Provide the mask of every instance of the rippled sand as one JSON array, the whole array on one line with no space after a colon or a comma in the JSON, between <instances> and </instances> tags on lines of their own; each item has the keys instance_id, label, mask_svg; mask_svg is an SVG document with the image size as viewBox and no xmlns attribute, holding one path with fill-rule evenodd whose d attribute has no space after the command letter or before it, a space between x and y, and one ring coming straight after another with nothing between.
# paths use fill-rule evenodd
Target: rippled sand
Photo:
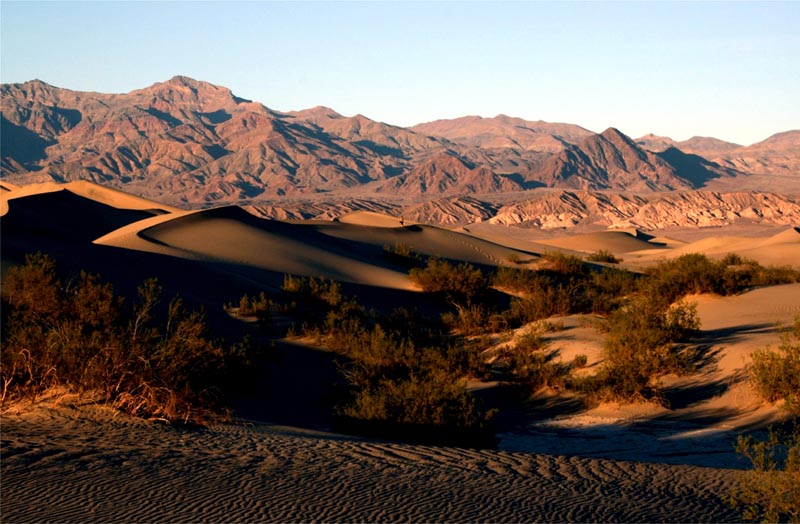
<instances>
[{"instance_id":1,"label":"rippled sand","mask_svg":"<svg viewBox=\"0 0 800 524\"><path fill-rule=\"evenodd\" d=\"M67 522L215 522L278 521L309 522L482 521L501 522L559 521L719 522L738 518L721 500L732 487L736 473L731 470L482 450L443 448L377 442L289 428L263 425L229 425L200 430L186 430L112 415L100 408L41 408L23 415L5 415L2 421L2 513L4 522L50 521Z\"/></svg>"}]
</instances>

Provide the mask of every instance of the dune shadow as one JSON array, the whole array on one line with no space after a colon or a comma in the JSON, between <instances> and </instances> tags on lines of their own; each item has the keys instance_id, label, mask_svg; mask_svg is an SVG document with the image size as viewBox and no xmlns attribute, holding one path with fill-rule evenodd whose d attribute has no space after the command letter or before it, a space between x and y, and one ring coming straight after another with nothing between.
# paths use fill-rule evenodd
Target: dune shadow
<instances>
[{"instance_id":1,"label":"dune shadow","mask_svg":"<svg viewBox=\"0 0 800 524\"><path fill-rule=\"evenodd\" d=\"M709 330L703 330L701 336L702 339L716 345L735 342L739 341L749 335L760 334L767 334L775 330L775 325L771 323L755 323L753 324L745 324Z\"/></svg>"}]
</instances>

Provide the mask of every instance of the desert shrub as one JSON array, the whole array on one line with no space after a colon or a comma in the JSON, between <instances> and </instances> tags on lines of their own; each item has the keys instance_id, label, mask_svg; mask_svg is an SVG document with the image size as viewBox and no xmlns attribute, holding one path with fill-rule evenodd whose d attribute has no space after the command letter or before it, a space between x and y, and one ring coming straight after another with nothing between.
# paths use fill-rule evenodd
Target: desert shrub
<instances>
[{"instance_id":1,"label":"desert shrub","mask_svg":"<svg viewBox=\"0 0 800 524\"><path fill-rule=\"evenodd\" d=\"M424 266L424 258L419 254L413 252L409 246L403 243L397 242L393 246L387 245L383 247L384 255L388 260L405 268L418 268Z\"/></svg>"},{"instance_id":2,"label":"desert shrub","mask_svg":"<svg viewBox=\"0 0 800 524\"><path fill-rule=\"evenodd\" d=\"M571 363L571 367L574 369L580 369L585 368L588 362L588 357L584 354L576 355Z\"/></svg>"},{"instance_id":3,"label":"desert shrub","mask_svg":"<svg viewBox=\"0 0 800 524\"><path fill-rule=\"evenodd\" d=\"M430 259L424 269L416 268L411 270L409 274L411 280L425 291L443 293L451 302L461 304L473 304L483 293L487 292L489 282L480 269L472 265L465 263L454 265L446 261L437 259Z\"/></svg>"},{"instance_id":4,"label":"desert shrub","mask_svg":"<svg viewBox=\"0 0 800 524\"><path fill-rule=\"evenodd\" d=\"M225 309L239 317L244 317L255 316L260 319L264 319L273 311L279 309L273 300L267 297L265 293L261 292L258 296L250 296L247 294L242 295L239 300L237 306L229 305Z\"/></svg>"},{"instance_id":5,"label":"desert shrub","mask_svg":"<svg viewBox=\"0 0 800 524\"><path fill-rule=\"evenodd\" d=\"M494 371L500 374L505 383L516 387L526 396L544 387L563 386L569 373L569 367L555 360L553 352L547 350L547 345L541 335L541 330L535 326L519 337L516 342L500 349L493 364Z\"/></svg>"},{"instance_id":6,"label":"desert shrub","mask_svg":"<svg viewBox=\"0 0 800 524\"><path fill-rule=\"evenodd\" d=\"M572 310L571 297L568 289L561 285L552 287L544 287L533 289L523 297L515 297L511 300L510 308L506 313L510 325L522 325L557 315L569 314Z\"/></svg>"},{"instance_id":7,"label":"desert shrub","mask_svg":"<svg viewBox=\"0 0 800 524\"><path fill-rule=\"evenodd\" d=\"M637 278L632 272L610 268L592 273L586 288L586 303L590 312L601 314L608 314L622 306L628 297L637 290Z\"/></svg>"},{"instance_id":8,"label":"desert shrub","mask_svg":"<svg viewBox=\"0 0 800 524\"><path fill-rule=\"evenodd\" d=\"M691 370L691 357L679 343L687 340L697 332L699 325L695 304L679 303L671 305L657 297L639 296L628 305L611 313L608 318L603 368L595 376L586 378L584 386L589 391L602 397L628 401L661 399L657 379L671 373L684 373Z\"/></svg>"},{"instance_id":9,"label":"desert shrub","mask_svg":"<svg viewBox=\"0 0 800 524\"><path fill-rule=\"evenodd\" d=\"M506 261L513 264L521 264L522 260L519 254L517 253L511 253L506 256Z\"/></svg>"},{"instance_id":10,"label":"desert shrub","mask_svg":"<svg viewBox=\"0 0 800 524\"><path fill-rule=\"evenodd\" d=\"M587 269L583 261L580 257L573 255L567 254L557 251L547 251L542 258L542 267L554 272L564 275L581 275L585 273Z\"/></svg>"},{"instance_id":11,"label":"desert shrub","mask_svg":"<svg viewBox=\"0 0 800 524\"><path fill-rule=\"evenodd\" d=\"M659 296L671 303L686 295L691 294L713 293L719 289L718 283L722 281L722 272L721 267L702 254L686 254L675 259L662 262L646 271L646 278L643 282L645 286L645 293Z\"/></svg>"},{"instance_id":12,"label":"desert shrub","mask_svg":"<svg viewBox=\"0 0 800 524\"><path fill-rule=\"evenodd\" d=\"M610 263L615 264L622 262L622 259L616 257L611 252L607 250L601 249L596 252L589 255L585 258L589 261L596 262Z\"/></svg>"},{"instance_id":13,"label":"desert shrub","mask_svg":"<svg viewBox=\"0 0 800 524\"><path fill-rule=\"evenodd\" d=\"M726 295L740 293L751 287L784 284L800 281L800 272L788 267L764 267L755 261L746 259L736 254L729 254L717 263L702 254L687 254L673 260L665 261L648 270L644 282L648 292L658 294L672 301L688 294L715 293Z\"/></svg>"},{"instance_id":14,"label":"desert shrub","mask_svg":"<svg viewBox=\"0 0 800 524\"><path fill-rule=\"evenodd\" d=\"M467 392L463 381L454 381L443 372L434 372L424 376L414 375L404 379L382 378L373 386L360 389L355 395L352 402L341 409L341 414L358 420L391 422L395 424L438 426L445 426L455 428L477 428L483 426L485 421L483 415L478 408L474 397Z\"/></svg>"},{"instance_id":15,"label":"desert shrub","mask_svg":"<svg viewBox=\"0 0 800 524\"><path fill-rule=\"evenodd\" d=\"M456 331L462 335L469 336L481 334L495 333L507 329L508 322L505 316L493 313L489 308L478 304L468 305L455 304L456 311L443 313L442 318L443 323Z\"/></svg>"},{"instance_id":16,"label":"desert shrub","mask_svg":"<svg viewBox=\"0 0 800 524\"><path fill-rule=\"evenodd\" d=\"M157 312L161 303L161 288L153 278L139 286L138 298L127 308L124 300L114 294L112 287L97 276L84 273L64 284L57 274L55 262L42 254L26 257L26 264L10 269L4 278L2 350L3 397L35 396L48 386L59 385L79 393L92 392L118 408L135 415L159 417L169 420L197 420L223 412L226 394L234 390L233 374L249 368L247 364L254 356L251 347L244 345L231 347L209 338L203 313L185 310L179 297L171 300L164 311Z\"/></svg>"},{"instance_id":17,"label":"desert shrub","mask_svg":"<svg viewBox=\"0 0 800 524\"><path fill-rule=\"evenodd\" d=\"M749 373L751 382L762 397L769 402L784 400L786 409L795 416L800 416L800 315L795 320L794 325L783 333L781 344L775 349L767 348L759 349L752 354L752 362L749 368Z\"/></svg>"},{"instance_id":18,"label":"desert shrub","mask_svg":"<svg viewBox=\"0 0 800 524\"><path fill-rule=\"evenodd\" d=\"M750 521L775 522L800 522L800 419L794 419L786 430L775 426L770 428L768 439L761 441L757 440L751 435L739 436L736 445L736 451L751 461L753 469L740 474L736 488L730 500L734 508L740 510L744 519Z\"/></svg>"}]
</instances>

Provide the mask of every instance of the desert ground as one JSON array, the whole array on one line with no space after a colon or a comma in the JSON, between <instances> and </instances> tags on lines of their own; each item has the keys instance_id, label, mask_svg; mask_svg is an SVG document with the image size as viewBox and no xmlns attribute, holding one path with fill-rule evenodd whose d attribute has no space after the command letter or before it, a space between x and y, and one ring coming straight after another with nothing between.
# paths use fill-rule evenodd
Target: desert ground
<instances>
[{"instance_id":1,"label":"desert ground","mask_svg":"<svg viewBox=\"0 0 800 524\"><path fill-rule=\"evenodd\" d=\"M747 383L745 369L752 351L779 342L779 329L800 314L800 283L755 289L736 296L695 295L702 334L694 343L710 357L695 375L665 378L666 405L607 403L588 409L558 391L544 391L511 415L498 436L498 448L479 450L405 444L333 433L317 395L331 369L324 353L302 338L284 339L278 346L284 357L259 396L242 402L236 422L197 429L132 418L82 399L56 392L34 404L18 403L5 406L2 416L2 517L5 522L51 521L64 522L418 521L727 522L741 518L725 502L747 461L733 452L736 435L761 429L781 416L780 406L763 404ZM27 251L45 250L69 268L100 272L124 292L156 272L168 293L179 293L190 303L205 305L211 323L222 331L242 329L242 322L223 314L223 305L246 292L277 289L285 273L337 279L368 304L406 303L419 294L404 273L384 261L382 247L402 243L421 253L488 266L506 265L511 254L524 261L552 249L583 255L604 249L623 259L622 266L635 270L683 253L704 253L713 258L734 252L766 264L800 264L800 231L795 227L727 230L648 232L620 230L561 236L487 225L448 230L369 213L354 213L334 221L296 222L264 221L234 207L187 212L85 182L19 187L2 184L2 267L20 262ZM564 359L586 353L590 370L602 360L602 336L584 315L555 318L565 329L544 335ZM474 384L477 393L491 395L491 384Z\"/></svg>"}]
</instances>

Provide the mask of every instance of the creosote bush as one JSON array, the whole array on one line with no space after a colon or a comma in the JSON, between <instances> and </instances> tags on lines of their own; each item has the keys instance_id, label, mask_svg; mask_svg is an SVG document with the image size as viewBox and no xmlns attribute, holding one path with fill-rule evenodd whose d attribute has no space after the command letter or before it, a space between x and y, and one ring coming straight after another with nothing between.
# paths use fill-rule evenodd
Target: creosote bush
<instances>
[{"instance_id":1,"label":"creosote bush","mask_svg":"<svg viewBox=\"0 0 800 524\"><path fill-rule=\"evenodd\" d=\"M768 439L761 441L757 440L751 435L739 435L736 445L737 452L752 461L753 470L740 473L737 487L730 499L731 505L742 512L743 518L748 521L777 522L800 522L800 418L796 418L782 427L770 426Z\"/></svg>"},{"instance_id":2,"label":"creosote bush","mask_svg":"<svg viewBox=\"0 0 800 524\"><path fill-rule=\"evenodd\" d=\"M137 299L128 306L123 298L116 296L110 284L102 282L99 276L82 273L75 279L62 281L57 274L55 262L44 254L28 255L25 265L10 268L4 279L3 296L2 367L3 399L26 396L35 397L48 387L58 385L78 393L91 392L117 408L135 415L161 418L172 421L198 421L223 414L227 395L233 391L237 380L254 367L255 352L247 342L232 347L209 338L203 313L187 310L178 297L162 305L161 288L154 279L147 280L139 287Z\"/></svg>"},{"instance_id":3,"label":"creosote bush","mask_svg":"<svg viewBox=\"0 0 800 524\"><path fill-rule=\"evenodd\" d=\"M425 268L415 268L410 270L409 275L412 281L426 291L443 294L453 303L470 305L479 299L482 294L486 292L489 282L480 269L472 265L465 263L454 265L446 261L438 259L429 259Z\"/></svg>"},{"instance_id":4,"label":"creosote bush","mask_svg":"<svg viewBox=\"0 0 800 524\"><path fill-rule=\"evenodd\" d=\"M785 409L794 416L800 417L800 316L797 316L791 329L784 331L781 343L776 349L767 348L759 349L752 354L752 363L749 368L750 380L758 392L766 401L773 402L780 400L785 400Z\"/></svg>"},{"instance_id":5,"label":"creosote bush","mask_svg":"<svg viewBox=\"0 0 800 524\"><path fill-rule=\"evenodd\" d=\"M596 252L591 254L586 257L587 260L593 262L599 262L616 264L622 262L622 259L616 257L610 251L601 249Z\"/></svg>"},{"instance_id":6,"label":"creosote bush","mask_svg":"<svg viewBox=\"0 0 800 524\"><path fill-rule=\"evenodd\" d=\"M679 343L688 341L700 328L695 305L682 302L671 304L659 298L641 295L624 307L611 313L608 318L607 335L604 351L604 363L598 374L582 379L585 390L603 399L619 399L627 401L652 400L661 401L658 378L671 373L682 374L692 371L692 354Z\"/></svg>"}]
</instances>

